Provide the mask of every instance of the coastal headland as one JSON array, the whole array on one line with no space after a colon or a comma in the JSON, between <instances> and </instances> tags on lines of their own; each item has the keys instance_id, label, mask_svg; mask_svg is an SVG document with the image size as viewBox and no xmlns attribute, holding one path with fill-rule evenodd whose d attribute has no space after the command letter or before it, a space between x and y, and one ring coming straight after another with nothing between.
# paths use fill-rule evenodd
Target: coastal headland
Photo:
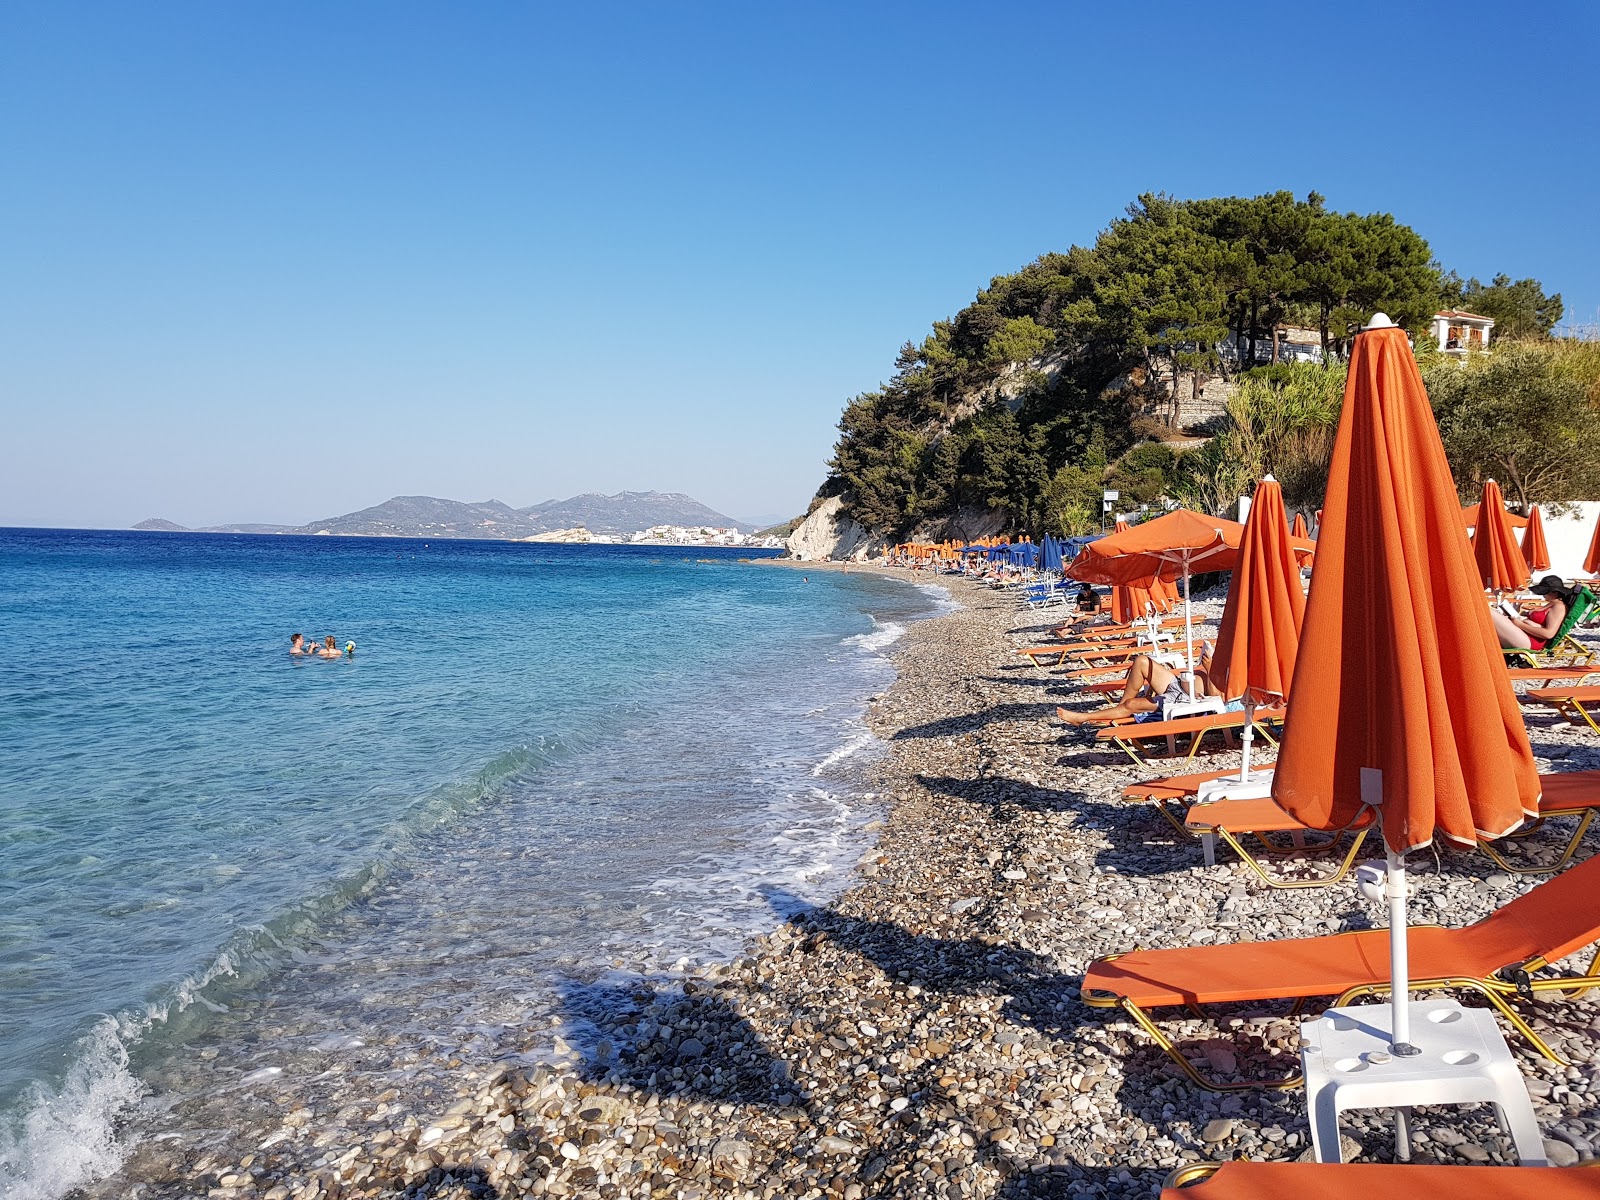
<instances>
[{"instance_id":1,"label":"coastal headland","mask_svg":"<svg viewBox=\"0 0 1600 1200\"><path fill-rule=\"evenodd\" d=\"M788 906L789 918L732 962L605 997L586 1036L545 1020L525 1031L528 1050L552 1050L552 1062L490 1071L463 1067L448 1093L421 1103L397 1089L371 1095L341 1049L327 1051L328 1099L306 1107L289 1079L257 1081L259 1127L145 1142L119 1174L90 1190L95 1195L257 1197L266 1200L367 1197L899 1197L1150 1196L1170 1169L1190 1161L1236 1158L1295 1159L1308 1150L1301 1092L1204 1093L1190 1084L1129 1020L1079 1002L1081 972L1095 957L1136 947L1308 935L1377 924L1380 914L1347 887L1278 893L1259 886L1225 856L1214 868L1151 807L1121 800L1123 786L1155 775L1053 725L1054 706L1082 701L1014 652L1046 634L1049 617L1019 608L1015 595L944 578L961 607L912 626L894 650L899 678L871 703L870 725L888 749L874 768L880 797L891 802L855 886L826 907ZM1287 1073L1299 1051L1288 1010L1239 1007L1210 1022L1174 1021L1170 1030L1211 1073L1236 1077ZM1555 1162L1591 1157L1600 1138L1600 1093L1595 1066L1555 1067L1512 1040ZM1475 857L1455 860L1447 874L1418 871L1416 905L1452 925L1474 921L1531 885ZM1510 1149L1488 1111L1450 1109L1448 1119L1422 1118L1416 1158L1459 1163L1509 1161ZM1600 1001L1541 1002L1540 1031L1577 1064L1593 1063ZM1573 731L1550 730L1537 740L1542 769L1600 767L1600 755ZM1345 1127L1368 1158L1392 1154L1392 1127L1357 1115ZM809 563L778 570L877 570ZM1206 760L1212 770L1238 762L1230 753ZM1216 599L1195 606L1214 621Z\"/></svg>"}]
</instances>

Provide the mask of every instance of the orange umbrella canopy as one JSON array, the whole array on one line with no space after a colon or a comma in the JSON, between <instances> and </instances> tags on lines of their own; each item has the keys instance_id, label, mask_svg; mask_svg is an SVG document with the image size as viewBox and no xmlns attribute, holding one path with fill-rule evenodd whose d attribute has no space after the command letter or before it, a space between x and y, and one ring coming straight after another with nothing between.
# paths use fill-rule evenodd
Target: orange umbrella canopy
<instances>
[{"instance_id":1,"label":"orange umbrella canopy","mask_svg":"<svg viewBox=\"0 0 1600 1200\"><path fill-rule=\"evenodd\" d=\"M1154 580L1174 581L1185 574L1232 570L1245 528L1240 523L1180 508L1161 517L1085 545L1067 573L1082 581L1109 584L1130 583L1149 586ZM1290 541L1299 558L1309 559L1315 550L1315 543L1298 538Z\"/></svg>"},{"instance_id":2,"label":"orange umbrella canopy","mask_svg":"<svg viewBox=\"0 0 1600 1200\"><path fill-rule=\"evenodd\" d=\"M1472 549L1483 587L1497 591L1519 589L1528 582L1530 571L1515 538L1497 483L1491 479L1484 482L1478 520L1472 538Z\"/></svg>"},{"instance_id":3,"label":"orange umbrella canopy","mask_svg":"<svg viewBox=\"0 0 1600 1200\"><path fill-rule=\"evenodd\" d=\"M1552 565L1544 534L1541 514L1539 506L1535 505L1530 509L1527 526L1521 544L1521 550L1526 563L1531 572L1548 571Z\"/></svg>"},{"instance_id":4,"label":"orange umbrella canopy","mask_svg":"<svg viewBox=\"0 0 1600 1200\"><path fill-rule=\"evenodd\" d=\"M1600 573L1600 518L1597 518L1596 529L1591 542L1584 564L1585 571L1592 575Z\"/></svg>"},{"instance_id":5,"label":"orange umbrella canopy","mask_svg":"<svg viewBox=\"0 0 1600 1200\"><path fill-rule=\"evenodd\" d=\"M1291 536L1299 538L1309 538L1309 530L1304 515L1297 511L1294 515L1291 531Z\"/></svg>"},{"instance_id":6,"label":"orange umbrella canopy","mask_svg":"<svg viewBox=\"0 0 1600 1200\"><path fill-rule=\"evenodd\" d=\"M1431 407L1403 329L1373 328L1357 336L1349 368L1343 412L1332 458L1315 584L1308 602L1272 794L1279 805L1303 823L1323 830L1346 826L1362 809L1361 769L1383 772L1382 822L1385 841L1396 853L1427 845L1438 835L1465 845L1503 834L1537 812L1539 783L1526 731L1502 661Z\"/></svg>"},{"instance_id":7,"label":"orange umbrella canopy","mask_svg":"<svg viewBox=\"0 0 1600 1200\"><path fill-rule=\"evenodd\" d=\"M1248 696L1253 703L1264 703L1288 695L1293 677L1305 608L1305 596L1291 538L1280 486L1269 475L1256 489L1235 567L1212 659L1211 676L1229 700Z\"/></svg>"}]
</instances>

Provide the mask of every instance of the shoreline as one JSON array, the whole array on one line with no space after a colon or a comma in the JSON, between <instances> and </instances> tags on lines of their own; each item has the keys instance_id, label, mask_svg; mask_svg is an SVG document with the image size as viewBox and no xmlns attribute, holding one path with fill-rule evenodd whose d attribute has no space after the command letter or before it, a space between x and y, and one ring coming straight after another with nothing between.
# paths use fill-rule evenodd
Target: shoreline
<instances>
[{"instance_id":1,"label":"shoreline","mask_svg":"<svg viewBox=\"0 0 1600 1200\"><path fill-rule=\"evenodd\" d=\"M1297 1158L1308 1144L1298 1092L1199 1093L1128 1020L1081 1005L1076 987L1088 960L1138 946L1305 935L1377 922L1349 888L1283 894L1255 886L1227 856L1212 868L1151 809L1118 800L1123 784L1167 772L1120 762L1049 723L1055 706L1076 697L1013 654L1053 621L1019 608L1014 592L862 565L779 562L790 569L873 573L947 589L959 608L912 623L889 651L897 676L867 704L866 724L886 748L868 775L887 811L853 883L827 906L801 909L731 962L610 997L590 1053L553 1064L459 1073L455 1096L428 1113L386 1113L380 1096L355 1113L283 1113L282 1137L246 1156L197 1155L158 1169L159 1147L139 1147L124 1173L149 1180L135 1191L89 1193L308 1200L369 1196L783 1197L1149 1195L1169 1169L1185 1162L1233 1157ZM1513 1043L1547 1135L1584 1158L1600 1140L1595 1071L1556 1068ZM1254 1069L1293 1059L1295 1030L1279 1009L1237 1012L1199 1046L1214 1069ZM1419 874L1418 893L1452 925L1471 921L1531 885L1468 858L1444 876ZM1492 1118L1468 1116L1419 1146L1419 1156L1464 1163L1503 1158ZM1382 1157L1388 1127L1356 1116L1346 1127L1372 1157ZM1600 754L1571 738L1567 766L1600 765ZM1591 1062L1589 1030L1564 1036L1569 1053ZM1600 1004L1562 1004L1560 1016L1594 1022ZM529 1043L561 1036L555 1027L524 1030ZM1238 762L1229 753L1201 764L1216 769Z\"/></svg>"}]
</instances>

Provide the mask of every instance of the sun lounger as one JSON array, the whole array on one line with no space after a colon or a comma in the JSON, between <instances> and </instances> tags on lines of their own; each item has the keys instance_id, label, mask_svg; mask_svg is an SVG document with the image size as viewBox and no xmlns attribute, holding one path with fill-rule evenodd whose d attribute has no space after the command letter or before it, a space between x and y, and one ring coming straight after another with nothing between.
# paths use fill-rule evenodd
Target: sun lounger
<instances>
[{"instance_id":1,"label":"sun lounger","mask_svg":"<svg viewBox=\"0 0 1600 1200\"><path fill-rule=\"evenodd\" d=\"M1575 685L1587 679L1600 674L1600 663L1591 663L1552 667L1513 667L1508 669L1508 673L1513 683L1527 683L1540 682L1551 684L1568 681Z\"/></svg>"},{"instance_id":2,"label":"sun lounger","mask_svg":"<svg viewBox=\"0 0 1600 1200\"><path fill-rule=\"evenodd\" d=\"M1298 1086L1300 1076L1268 1081L1218 1081L1204 1076L1179 1050L1149 1014L1152 1009L1183 1006L1201 1017L1203 1005L1276 1000L1304 1001L1318 997L1336 997L1335 1006L1387 992L1390 984L1389 937L1385 928L1318 937L1141 951L1096 960L1085 974L1081 996L1090 1007L1121 1008L1152 1036L1194 1082L1219 1091ZM1530 998L1547 991L1581 993L1600 984L1596 956L1581 975L1533 978L1534 973L1600 940L1600 858L1595 856L1535 888L1477 923L1461 929L1414 925L1409 931L1410 990L1473 990L1486 997L1538 1051L1556 1063L1567 1064L1508 1002L1513 995Z\"/></svg>"},{"instance_id":3,"label":"sun lounger","mask_svg":"<svg viewBox=\"0 0 1600 1200\"><path fill-rule=\"evenodd\" d=\"M1531 866L1519 865L1509 861L1494 843L1480 843L1484 853L1505 870L1519 874L1547 874L1559 870L1569 862L1576 853L1586 832L1600 808L1600 770L1547 773L1540 776L1539 818L1526 828L1517 830L1511 837L1520 840L1535 833L1548 819L1575 816L1579 819L1560 855L1553 863Z\"/></svg>"},{"instance_id":4,"label":"sun lounger","mask_svg":"<svg viewBox=\"0 0 1600 1200\"><path fill-rule=\"evenodd\" d=\"M1409 1163L1402 1164L1267 1162L1236 1160L1219 1164L1214 1162L1190 1164L1170 1174L1159 1200L1373 1200L1403 1196L1410 1200L1459 1200L1463 1197L1493 1197L1497 1200L1596 1200L1600 1195L1600 1163L1587 1163L1567 1168L1532 1169L1519 1166L1469 1166Z\"/></svg>"},{"instance_id":5,"label":"sun lounger","mask_svg":"<svg viewBox=\"0 0 1600 1200\"><path fill-rule=\"evenodd\" d=\"M1334 874L1303 881L1275 879L1240 839L1256 834L1268 855L1288 855L1325 845L1278 847L1265 842L1262 834L1291 834L1291 838L1317 832L1300 825L1267 798L1223 799L1199 805L1193 803L1201 784L1238 773L1233 769L1173 776L1128 786L1122 791L1122 799L1153 803L1173 827L1192 837L1224 840L1268 886L1287 888L1321 886L1343 879L1353 865L1369 821L1348 827L1358 836L1340 868ZM1577 823L1555 861L1531 866L1512 862L1492 843L1482 843L1480 849L1501 867L1512 873L1532 875L1554 873L1570 862L1600 807L1600 770L1546 773L1540 777L1539 819L1510 836L1517 841L1536 833L1548 819L1578 817Z\"/></svg>"},{"instance_id":6,"label":"sun lounger","mask_svg":"<svg viewBox=\"0 0 1600 1200\"><path fill-rule=\"evenodd\" d=\"M1095 642L1079 642L1045 646L1026 647L1018 650L1018 654L1029 658L1035 666L1063 666L1069 657L1075 657L1085 652L1116 649L1140 649L1138 644L1131 636Z\"/></svg>"},{"instance_id":7,"label":"sun lounger","mask_svg":"<svg viewBox=\"0 0 1600 1200\"><path fill-rule=\"evenodd\" d=\"M1096 741L1111 742L1121 749L1139 766L1148 766L1147 760L1139 752L1139 743L1159 739L1165 742L1169 756L1177 757L1176 739L1187 734L1190 742L1183 761L1193 760L1207 732L1222 732L1231 738L1232 731L1242 729L1246 722L1246 714L1241 711L1179 717L1171 720L1129 723L1098 730ZM1281 723L1285 714L1284 708L1259 708L1254 713L1254 726L1272 746L1278 745L1268 726Z\"/></svg>"},{"instance_id":8,"label":"sun lounger","mask_svg":"<svg viewBox=\"0 0 1600 1200\"><path fill-rule=\"evenodd\" d=\"M1186 837L1194 837L1186 825L1187 810L1197 794L1199 784L1238 773L1237 767L1219 770L1176 775L1129 785L1122 791L1122 800L1153 803L1175 830Z\"/></svg>"},{"instance_id":9,"label":"sun lounger","mask_svg":"<svg viewBox=\"0 0 1600 1200\"><path fill-rule=\"evenodd\" d=\"M1226 798L1190 806L1185 819L1186 829L1205 843L1207 865L1214 860L1214 842L1220 837L1270 888L1293 889L1325 886L1340 881L1351 871L1373 821L1370 810L1363 810L1362 816L1345 829L1326 834L1317 831L1315 842L1306 844L1307 828L1284 811L1270 797ZM1335 847L1346 832L1355 834L1347 853L1332 871L1307 878L1285 877L1272 873L1258 855L1276 857ZM1267 834L1288 834L1292 844L1285 848L1267 840ZM1261 849L1251 851L1242 839L1254 836Z\"/></svg>"},{"instance_id":10,"label":"sun lounger","mask_svg":"<svg viewBox=\"0 0 1600 1200\"><path fill-rule=\"evenodd\" d=\"M1598 733L1600 728L1589 707L1600 702L1600 686L1588 685L1531 689L1523 694L1523 699L1552 706L1564 717L1570 720L1578 716Z\"/></svg>"},{"instance_id":11,"label":"sun lounger","mask_svg":"<svg viewBox=\"0 0 1600 1200\"><path fill-rule=\"evenodd\" d=\"M1559 664L1588 663L1596 659L1596 652L1576 640L1572 633L1597 604L1597 597L1587 587L1579 588L1577 596L1555 634L1540 650L1504 648L1502 652L1509 666L1519 664L1530 667Z\"/></svg>"}]
</instances>

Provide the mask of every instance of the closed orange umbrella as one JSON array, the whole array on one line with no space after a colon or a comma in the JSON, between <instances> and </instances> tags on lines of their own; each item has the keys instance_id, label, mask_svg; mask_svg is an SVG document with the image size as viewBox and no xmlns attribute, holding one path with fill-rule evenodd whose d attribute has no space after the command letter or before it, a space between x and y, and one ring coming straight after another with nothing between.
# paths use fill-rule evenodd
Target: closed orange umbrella
<instances>
[{"instance_id":1,"label":"closed orange umbrella","mask_svg":"<svg viewBox=\"0 0 1600 1200\"><path fill-rule=\"evenodd\" d=\"M1268 475L1256 489L1232 576L1211 665L1211 676L1228 700L1243 698L1248 709L1287 697L1293 677L1305 608L1305 597L1279 484ZM1253 720L1246 718L1240 783L1248 782Z\"/></svg>"},{"instance_id":2,"label":"closed orange umbrella","mask_svg":"<svg viewBox=\"0 0 1600 1200\"><path fill-rule=\"evenodd\" d=\"M1519 589L1528 582L1530 571L1516 540L1496 480L1485 480L1472 540L1472 549L1483 587L1499 592Z\"/></svg>"},{"instance_id":3,"label":"closed orange umbrella","mask_svg":"<svg viewBox=\"0 0 1600 1200\"><path fill-rule=\"evenodd\" d=\"M1302 538L1309 538L1309 529L1302 513L1296 512L1294 516L1291 531L1291 536Z\"/></svg>"},{"instance_id":4,"label":"closed orange umbrella","mask_svg":"<svg viewBox=\"0 0 1600 1200\"><path fill-rule=\"evenodd\" d=\"M1596 528L1584 563L1584 569L1591 577L1600 573L1600 518L1597 518Z\"/></svg>"},{"instance_id":5,"label":"closed orange umbrella","mask_svg":"<svg viewBox=\"0 0 1600 1200\"><path fill-rule=\"evenodd\" d=\"M1170 608L1171 604L1164 594L1158 599L1157 589L1164 587L1159 578L1147 585L1119 584L1112 588L1112 610L1113 620L1122 624L1129 624L1146 616L1148 606L1152 605L1163 611ZM1119 517L1115 524L1114 533L1125 533L1129 528L1127 522Z\"/></svg>"},{"instance_id":6,"label":"closed orange umbrella","mask_svg":"<svg viewBox=\"0 0 1600 1200\"><path fill-rule=\"evenodd\" d=\"M1505 671L1433 413L1405 333L1378 316L1355 341L1332 461L1318 555L1317 580L1308 602L1273 789L1275 801L1303 824L1320 829L1346 828L1368 804L1378 807L1388 852L1394 1042L1403 1048L1409 1035L1405 941L1404 853L1441 837L1464 846L1502 835L1536 814L1540 787L1525 727Z\"/></svg>"},{"instance_id":7,"label":"closed orange umbrella","mask_svg":"<svg viewBox=\"0 0 1600 1200\"><path fill-rule=\"evenodd\" d=\"M1521 550L1526 564L1531 572L1548 571L1552 565L1544 534L1540 509L1535 505L1530 508L1527 526L1521 544Z\"/></svg>"}]
</instances>

